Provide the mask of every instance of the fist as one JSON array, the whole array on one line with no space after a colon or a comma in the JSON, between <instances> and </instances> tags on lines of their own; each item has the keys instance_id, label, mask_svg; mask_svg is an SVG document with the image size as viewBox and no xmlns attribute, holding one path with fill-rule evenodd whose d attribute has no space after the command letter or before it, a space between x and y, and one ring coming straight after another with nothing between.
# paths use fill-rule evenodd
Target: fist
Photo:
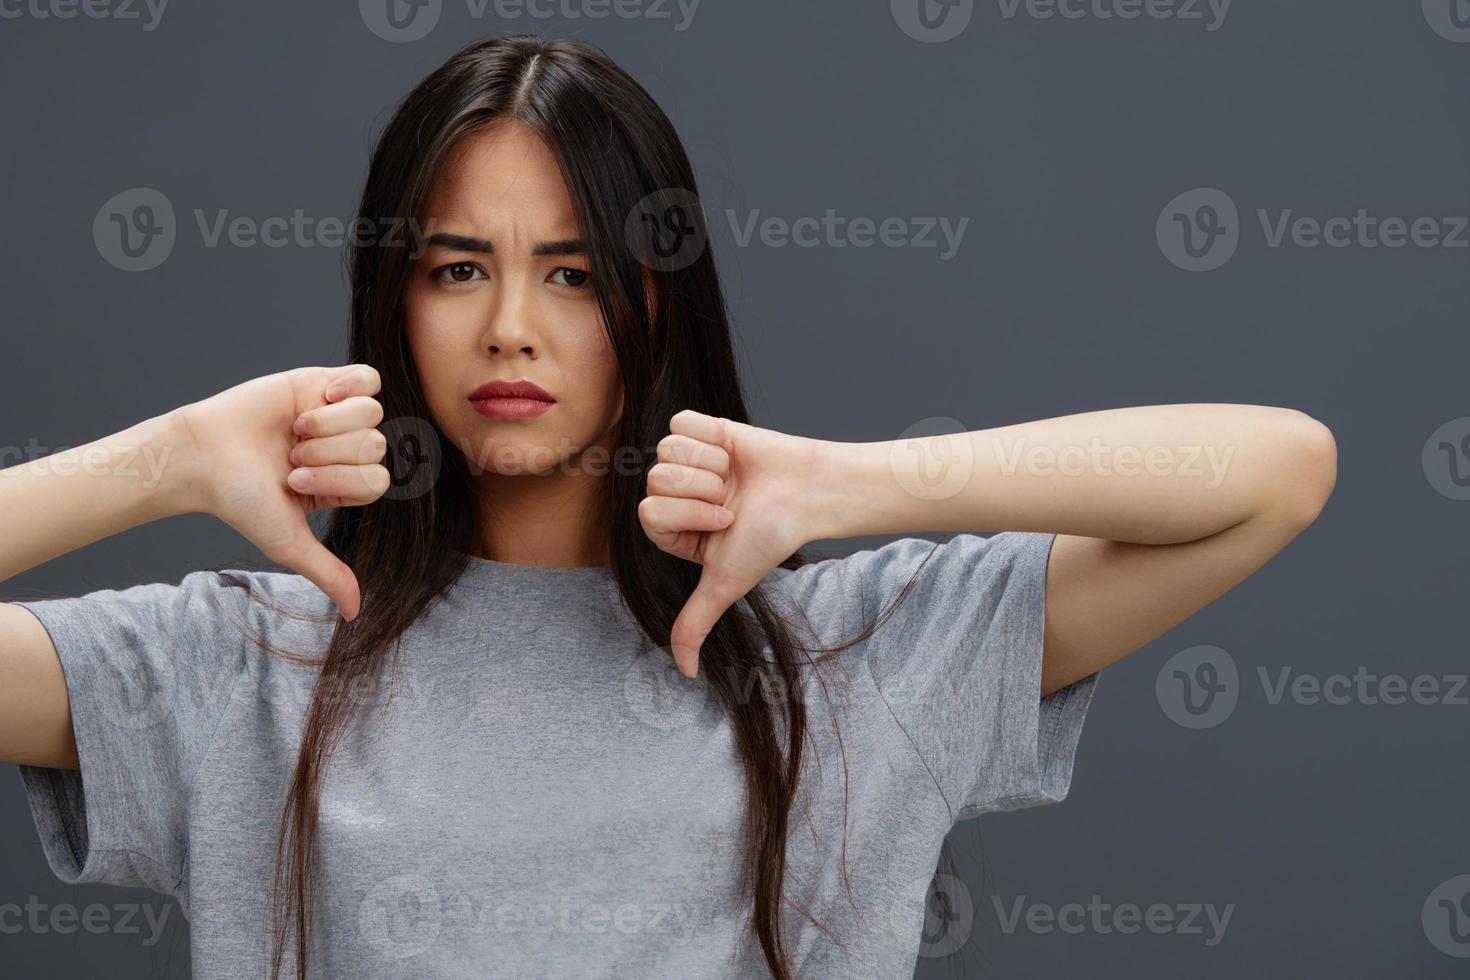
<instances>
[{"instance_id":1,"label":"fist","mask_svg":"<svg viewBox=\"0 0 1470 980\"><path fill-rule=\"evenodd\" d=\"M791 554L808 542L812 524L805 509L812 496L810 484L821 457L822 443L684 409L670 419L670 433L658 443L656 464L647 473L647 495L637 510L644 532L659 549L703 566L700 581L673 624L670 641L678 668L689 678L697 674L699 650L721 615Z\"/></svg>"},{"instance_id":2,"label":"fist","mask_svg":"<svg viewBox=\"0 0 1470 980\"><path fill-rule=\"evenodd\" d=\"M390 485L390 474L381 462L387 450L386 439L376 427L383 419L383 409L374 396L380 388L379 372L364 363L336 367L306 367L251 380L181 409L192 472L210 512L243 534L270 559L303 574L335 602L345 619L354 619L360 611L360 587L353 572L320 543L305 520L309 513L324 508L365 505L378 500Z\"/></svg>"}]
</instances>

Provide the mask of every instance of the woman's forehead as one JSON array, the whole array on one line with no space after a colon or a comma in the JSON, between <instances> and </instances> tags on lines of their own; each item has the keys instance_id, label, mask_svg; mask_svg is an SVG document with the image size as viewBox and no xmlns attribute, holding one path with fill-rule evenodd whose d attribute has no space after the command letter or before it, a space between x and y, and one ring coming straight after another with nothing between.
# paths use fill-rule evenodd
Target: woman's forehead
<instances>
[{"instance_id":1,"label":"woman's forehead","mask_svg":"<svg viewBox=\"0 0 1470 980\"><path fill-rule=\"evenodd\" d=\"M465 136L456 143L441 169L426 204L424 219L440 225L465 225L462 231L488 233L499 227L504 234L514 228L546 237L573 237L577 231L576 212L551 149L532 128L517 121L503 121Z\"/></svg>"}]
</instances>

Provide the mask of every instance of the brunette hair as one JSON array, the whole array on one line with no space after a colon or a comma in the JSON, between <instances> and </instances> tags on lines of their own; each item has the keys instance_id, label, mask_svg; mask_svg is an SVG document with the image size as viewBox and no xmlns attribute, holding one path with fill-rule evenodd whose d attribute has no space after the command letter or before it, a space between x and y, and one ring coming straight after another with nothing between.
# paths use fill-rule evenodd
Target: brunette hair
<instances>
[{"instance_id":1,"label":"brunette hair","mask_svg":"<svg viewBox=\"0 0 1470 980\"><path fill-rule=\"evenodd\" d=\"M413 226L453 145L466 135L502 119L519 120L542 136L557 160L586 240L594 290L621 373L624 404L616 445L635 448L637 465L613 467L606 481L602 526L621 600L651 642L667 650L673 621L699 580L698 565L659 550L642 531L636 509L647 493L646 472L673 415L686 408L742 422L748 421L715 263L708 247L677 264L628 231L627 219L651 194L698 200L692 168L671 123L645 90L598 49L582 43L508 35L471 43L426 77L403 99L375 145L358 212L359 227ZM335 509L323 536L324 545L355 571L362 589L361 613L353 622L337 619L316 680L279 828L272 905L272 980L278 980L288 943L294 938L296 975L305 979L317 882L319 808L325 766L360 704L339 692L359 689L388 670L399 637L434 604L465 568L476 540L476 511L470 465L436 426L426 435L443 471L423 493L389 493L369 506ZM746 791L740 894L754 904L751 925L773 977L790 980L791 966L781 927L788 821L796 794L807 727L803 698L773 694L803 690L800 652L810 668L868 638L910 591L911 579L888 610L840 647L805 647L760 586L722 617L702 646L701 668L727 716L743 766ZM369 236L350 245L351 329L348 361L371 364L380 374L384 424L432 418L405 339L403 291L411 257L403 242ZM702 212L695 206L681 213L701 242L708 242ZM798 550L779 566L792 570L813 561Z\"/></svg>"}]
</instances>

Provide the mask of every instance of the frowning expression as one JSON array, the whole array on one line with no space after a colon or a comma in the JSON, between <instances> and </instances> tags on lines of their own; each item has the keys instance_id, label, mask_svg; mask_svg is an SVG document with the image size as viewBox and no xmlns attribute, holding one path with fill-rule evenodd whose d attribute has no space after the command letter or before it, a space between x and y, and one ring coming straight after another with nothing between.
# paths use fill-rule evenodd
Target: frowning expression
<instances>
[{"instance_id":1,"label":"frowning expression","mask_svg":"<svg viewBox=\"0 0 1470 980\"><path fill-rule=\"evenodd\" d=\"M434 420L476 471L509 474L548 472L590 446L604 445L623 408L619 372L594 289L585 242L566 186L551 150L535 131L519 121L501 120L458 141L441 170L419 222L428 244L412 263L404 296L408 342ZM532 400L515 388L490 391L514 397L472 398L489 383L529 381Z\"/></svg>"}]
</instances>

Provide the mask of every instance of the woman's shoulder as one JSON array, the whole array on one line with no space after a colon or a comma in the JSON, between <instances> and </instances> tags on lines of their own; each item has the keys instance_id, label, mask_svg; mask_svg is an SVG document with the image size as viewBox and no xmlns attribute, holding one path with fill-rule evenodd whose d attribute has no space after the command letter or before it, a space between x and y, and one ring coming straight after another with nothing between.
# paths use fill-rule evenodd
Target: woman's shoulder
<instances>
[{"instance_id":1,"label":"woman's shoulder","mask_svg":"<svg viewBox=\"0 0 1470 980\"><path fill-rule=\"evenodd\" d=\"M1051 535L1024 532L1002 532L987 536L962 531L937 540L912 535L833 556L803 555L810 560L793 568L779 567L770 572L763 584L772 591L806 604L839 600L860 601L879 599L895 588L901 588L920 570L945 573L972 571L982 565L995 566L1022 553L1044 547Z\"/></svg>"}]
</instances>

